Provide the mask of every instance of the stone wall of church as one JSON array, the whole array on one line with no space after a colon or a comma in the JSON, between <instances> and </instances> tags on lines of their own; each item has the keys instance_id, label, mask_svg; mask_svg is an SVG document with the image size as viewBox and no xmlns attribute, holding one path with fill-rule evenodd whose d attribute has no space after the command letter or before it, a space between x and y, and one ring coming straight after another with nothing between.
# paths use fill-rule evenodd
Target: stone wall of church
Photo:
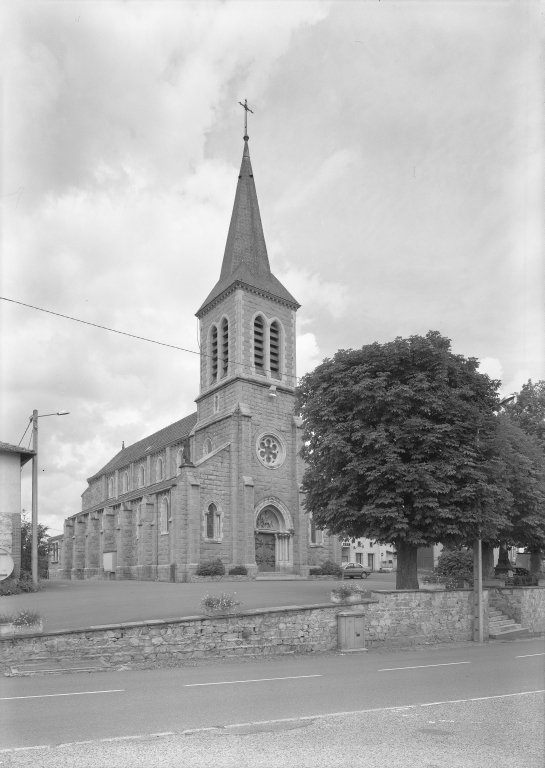
<instances>
[{"instance_id":1,"label":"stone wall of church","mask_svg":"<svg viewBox=\"0 0 545 768\"><path fill-rule=\"evenodd\" d=\"M200 514L201 537L200 548L200 563L219 558L225 563L230 563L232 546L232 532L230 502L231 484L231 455L229 450L222 450L198 466L198 475L201 483L200 492L201 507ZM212 541L205 538L206 533L205 516L208 507L211 503L215 504L221 514L221 539ZM220 422L224 430L227 422ZM227 437L225 431L223 437ZM222 439L220 443L226 441Z\"/></svg>"}]
</instances>

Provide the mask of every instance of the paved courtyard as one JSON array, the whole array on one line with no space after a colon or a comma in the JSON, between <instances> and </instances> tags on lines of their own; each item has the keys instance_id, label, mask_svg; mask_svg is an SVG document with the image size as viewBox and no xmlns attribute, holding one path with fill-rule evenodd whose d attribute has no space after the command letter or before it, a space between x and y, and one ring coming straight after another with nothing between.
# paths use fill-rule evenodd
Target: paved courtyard
<instances>
[{"instance_id":1,"label":"paved courtyard","mask_svg":"<svg viewBox=\"0 0 545 768\"><path fill-rule=\"evenodd\" d=\"M329 601L329 592L336 582L318 580L223 582L198 583L194 584L132 581L68 580L44 581L44 588L40 592L0 598L0 613L10 613L25 608L38 609L44 619L44 630L48 631L122 622L172 618L200 614L200 600L205 594L236 593L244 609L313 604ZM367 589L395 589L395 574L374 574L365 581L356 581Z\"/></svg>"}]
</instances>

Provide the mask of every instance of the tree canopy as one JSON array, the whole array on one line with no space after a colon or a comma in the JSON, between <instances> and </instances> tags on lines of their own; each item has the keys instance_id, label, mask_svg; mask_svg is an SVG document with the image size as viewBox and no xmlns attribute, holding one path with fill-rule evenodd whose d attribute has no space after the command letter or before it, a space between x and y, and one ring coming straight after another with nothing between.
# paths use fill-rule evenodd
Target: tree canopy
<instances>
[{"instance_id":1,"label":"tree canopy","mask_svg":"<svg viewBox=\"0 0 545 768\"><path fill-rule=\"evenodd\" d=\"M398 553L397 588L417 588L416 547L465 541L485 530L491 536L506 524L510 495L500 479L503 467L494 447L499 382L477 371L479 360L452 353L449 339L432 330L424 337L397 338L390 343L366 345L359 350L341 350L303 378L298 389L298 406L303 419L304 445L301 453L307 464L303 480L306 508L312 513L317 525L335 534L369 538L383 543L394 542Z\"/></svg>"},{"instance_id":2,"label":"tree canopy","mask_svg":"<svg viewBox=\"0 0 545 768\"><path fill-rule=\"evenodd\" d=\"M505 410L509 417L528 435L535 438L541 449L545 454L545 381L541 380L535 383L529 380L515 396L515 401L506 405Z\"/></svg>"}]
</instances>

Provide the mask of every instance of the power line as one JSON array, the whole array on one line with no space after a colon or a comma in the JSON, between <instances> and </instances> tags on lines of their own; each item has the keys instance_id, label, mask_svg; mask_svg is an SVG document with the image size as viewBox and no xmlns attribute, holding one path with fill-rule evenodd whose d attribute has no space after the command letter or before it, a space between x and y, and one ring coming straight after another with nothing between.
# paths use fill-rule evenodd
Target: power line
<instances>
[{"instance_id":1,"label":"power line","mask_svg":"<svg viewBox=\"0 0 545 768\"><path fill-rule=\"evenodd\" d=\"M118 334L166 347L213 359L213 356L201 351L197 351L162 342L144 337L110 328L105 326L49 310L8 298L0 296L0 300L2 300L29 308L76 322ZM248 364L235 362L235 364L247 368L253 368ZM263 373L273 373L268 369L263 369ZM301 377L293 376L296 382Z\"/></svg>"},{"instance_id":2,"label":"power line","mask_svg":"<svg viewBox=\"0 0 545 768\"><path fill-rule=\"evenodd\" d=\"M32 420L31 418L28 423L24 433L19 442L17 445L19 446L23 440L29 427Z\"/></svg>"},{"instance_id":3,"label":"power line","mask_svg":"<svg viewBox=\"0 0 545 768\"><path fill-rule=\"evenodd\" d=\"M94 327L141 340L167 347L173 348L181 351L185 351L193 354L200 355L201 353L196 351L184 348L158 341L114 329L101 325L62 314L4 297L0 297L0 299L13 303L40 311Z\"/></svg>"}]
</instances>

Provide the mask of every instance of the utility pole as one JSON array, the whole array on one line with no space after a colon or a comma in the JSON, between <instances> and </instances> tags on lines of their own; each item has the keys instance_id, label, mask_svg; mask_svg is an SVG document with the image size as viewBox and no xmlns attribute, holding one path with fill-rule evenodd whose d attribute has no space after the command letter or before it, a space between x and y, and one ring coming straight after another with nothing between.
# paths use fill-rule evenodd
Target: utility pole
<instances>
[{"instance_id":1,"label":"utility pole","mask_svg":"<svg viewBox=\"0 0 545 768\"><path fill-rule=\"evenodd\" d=\"M31 545L31 562L32 580L34 584L38 585L38 410L33 410L32 420L33 436L33 445L34 455L32 461L32 503L31 534L32 538Z\"/></svg>"},{"instance_id":2,"label":"utility pole","mask_svg":"<svg viewBox=\"0 0 545 768\"><path fill-rule=\"evenodd\" d=\"M473 549L474 557L473 577L474 603L474 625L473 640L479 643L483 643L483 602L482 579L482 543L480 537L474 541Z\"/></svg>"}]
</instances>

